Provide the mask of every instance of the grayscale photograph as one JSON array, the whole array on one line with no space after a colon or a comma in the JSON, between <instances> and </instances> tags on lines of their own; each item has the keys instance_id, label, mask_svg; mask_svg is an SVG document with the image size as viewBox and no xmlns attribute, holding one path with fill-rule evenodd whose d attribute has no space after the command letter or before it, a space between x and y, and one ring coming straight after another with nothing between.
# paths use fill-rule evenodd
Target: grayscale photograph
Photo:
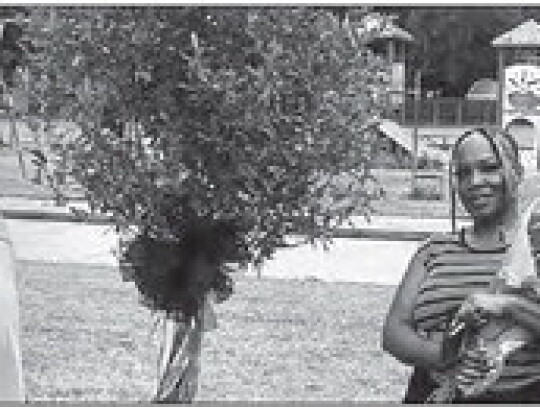
<instances>
[{"instance_id":1,"label":"grayscale photograph","mask_svg":"<svg viewBox=\"0 0 540 407\"><path fill-rule=\"evenodd\" d=\"M0 401L60 401L165 403L285 401L428 403L540 403L540 7L512 5L485 6L371 5L29 5L0 5Z\"/></svg>"}]
</instances>

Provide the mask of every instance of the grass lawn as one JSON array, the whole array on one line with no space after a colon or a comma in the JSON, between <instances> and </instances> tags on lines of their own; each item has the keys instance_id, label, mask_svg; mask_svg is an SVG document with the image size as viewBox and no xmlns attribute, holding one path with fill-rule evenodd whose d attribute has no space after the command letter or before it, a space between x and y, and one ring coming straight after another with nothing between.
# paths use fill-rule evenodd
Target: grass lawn
<instances>
[{"instance_id":1,"label":"grass lawn","mask_svg":"<svg viewBox=\"0 0 540 407\"><path fill-rule=\"evenodd\" d=\"M207 334L204 341L200 393L200 400L400 400L406 383L408 370L380 350L380 330L394 287L352 283L329 283L313 281L258 279L238 275L235 295L226 303L218 306L219 329ZM149 312L139 306L134 286L121 282L118 271L111 267L20 262L19 268L21 283L21 340L27 392L29 400L148 400L152 394L155 379L157 343L151 336L153 318Z\"/></svg>"}]
</instances>

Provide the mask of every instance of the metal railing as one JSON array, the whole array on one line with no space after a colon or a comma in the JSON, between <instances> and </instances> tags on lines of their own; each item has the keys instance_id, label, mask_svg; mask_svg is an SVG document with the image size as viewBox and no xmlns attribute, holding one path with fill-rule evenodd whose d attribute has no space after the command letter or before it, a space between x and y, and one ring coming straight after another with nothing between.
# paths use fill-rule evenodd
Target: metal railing
<instances>
[{"instance_id":1,"label":"metal railing","mask_svg":"<svg viewBox=\"0 0 540 407\"><path fill-rule=\"evenodd\" d=\"M462 98L446 97L423 98L415 101L414 96L401 94L400 103L396 105L394 96L394 103L389 102L386 113L386 117L403 125L434 126L463 126L486 125L496 125L498 122L498 106L496 100L470 100Z\"/></svg>"}]
</instances>

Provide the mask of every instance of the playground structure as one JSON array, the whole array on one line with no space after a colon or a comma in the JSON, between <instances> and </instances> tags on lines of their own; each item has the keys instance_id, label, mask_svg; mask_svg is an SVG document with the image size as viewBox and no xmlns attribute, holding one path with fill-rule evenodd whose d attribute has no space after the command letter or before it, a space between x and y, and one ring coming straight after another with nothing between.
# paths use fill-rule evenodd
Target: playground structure
<instances>
[{"instance_id":1,"label":"playground structure","mask_svg":"<svg viewBox=\"0 0 540 407\"><path fill-rule=\"evenodd\" d=\"M412 161L410 172L410 189L413 193L426 179L437 178L441 187L439 198L444 200L449 198L446 172L450 147L457 137L466 130L475 127L504 128L514 135L518 143L521 157L527 173L536 172L540 167L540 63L540 25L532 19L495 38L492 42L498 61L496 78L485 78L475 83L463 98L434 96L426 97L422 91L420 72L415 72L415 86L406 86L405 77L407 48L414 40L411 35L395 27L390 27L374 42L373 50L387 60L392 72L391 86L388 93L387 108L379 130L400 145L410 154ZM418 166L419 158L423 156L443 161L445 165L437 171L432 171L428 174Z\"/></svg>"}]
</instances>

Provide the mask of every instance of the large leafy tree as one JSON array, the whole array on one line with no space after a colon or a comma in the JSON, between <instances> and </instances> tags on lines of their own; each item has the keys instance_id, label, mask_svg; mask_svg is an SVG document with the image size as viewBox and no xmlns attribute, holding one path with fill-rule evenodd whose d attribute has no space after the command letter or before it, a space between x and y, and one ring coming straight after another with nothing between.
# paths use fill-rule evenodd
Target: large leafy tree
<instances>
[{"instance_id":1,"label":"large leafy tree","mask_svg":"<svg viewBox=\"0 0 540 407\"><path fill-rule=\"evenodd\" d=\"M76 122L80 131L65 143L70 172L88 191L88 199L93 209L112 215L120 232L132 231L137 240L182 242L197 229L213 237L203 242L220 264L228 261L257 262L270 256L288 234L303 234L313 241L325 237L354 211L368 214L370 194L366 183L369 177L370 141L365 124L382 110L386 66L366 50L361 36L329 10L304 8L257 9L239 8L142 8L37 8L32 11L27 30L36 48L30 64L33 76L31 98L34 112L49 120L54 117ZM167 308L170 301L156 298L157 287L144 291L144 274L152 274L151 267L139 267L131 260L127 277L135 280L153 307ZM129 258L135 245L128 244L124 259Z\"/></svg>"},{"instance_id":2,"label":"large leafy tree","mask_svg":"<svg viewBox=\"0 0 540 407\"><path fill-rule=\"evenodd\" d=\"M30 87L32 112L48 122L58 119L76 122L78 131L66 135L62 152L68 172L85 188L92 209L111 215L124 240L121 262L124 277L135 282L149 308L168 311L170 318L183 318L173 335L180 348L171 348L178 366L167 366L156 396L158 400L192 399L196 385L196 369L207 293L212 289L222 301L232 290L224 264L231 261L257 263L270 256L289 234L300 234L312 241L328 239L333 229L355 211L368 214L370 194L366 183L369 177L370 137L365 126L384 106L385 65L366 50L363 37L328 10L304 8L257 9L237 8L37 8L32 10L27 31L35 49L29 64L33 79Z\"/></svg>"}]
</instances>

